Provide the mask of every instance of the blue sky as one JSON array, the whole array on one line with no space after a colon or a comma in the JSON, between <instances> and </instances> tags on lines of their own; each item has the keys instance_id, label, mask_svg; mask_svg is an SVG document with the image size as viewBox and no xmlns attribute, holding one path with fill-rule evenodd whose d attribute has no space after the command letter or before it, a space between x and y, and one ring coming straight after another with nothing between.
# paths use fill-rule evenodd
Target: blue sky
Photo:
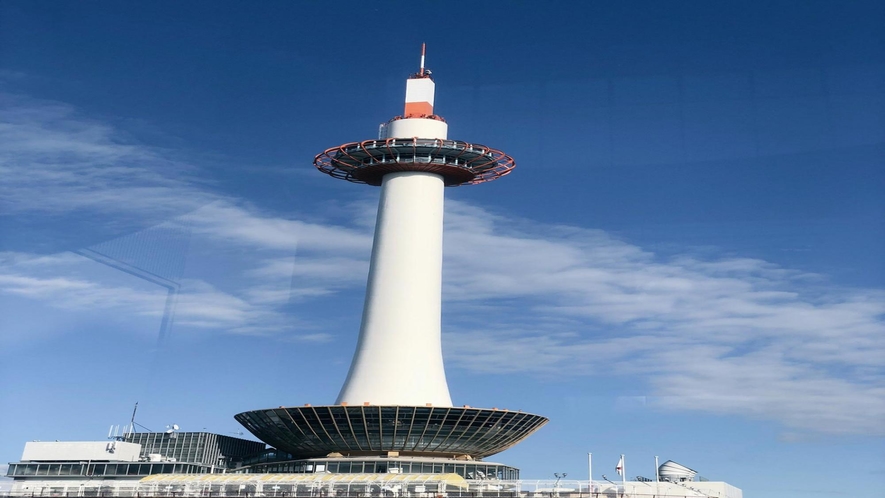
<instances>
[{"instance_id":1,"label":"blue sky","mask_svg":"<svg viewBox=\"0 0 885 498\"><path fill-rule=\"evenodd\" d=\"M514 174L484 186L447 189L443 323L448 378L455 404L520 409L548 416L552 422L519 446L490 459L522 467L524 478L550 478L555 471L586 479L586 452L594 452L594 478L612 474L622 452L630 475L652 475L654 455L679 462L758 497L871 496L885 484L885 117L885 7L874 2L644 3L365 3L226 2L3 2L0 6L0 374L0 462L16 461L26 440L102 439L110 424L124 424L137 400L141 424L158 431L175 422L185 430L241 431L232 414L269 406L332 403L345 377L358 330L378 189L332 180L311 167L313 156L331 145L375 137L378 124L401 112L405 77L415 70L422 41L437 82L436 111L450 122L450 137L500 148L518 160ZM166 300L166 288L88 259L88 251L102 252L181 286L166 345L156 348Z\"/></svg>"}]
</instances>

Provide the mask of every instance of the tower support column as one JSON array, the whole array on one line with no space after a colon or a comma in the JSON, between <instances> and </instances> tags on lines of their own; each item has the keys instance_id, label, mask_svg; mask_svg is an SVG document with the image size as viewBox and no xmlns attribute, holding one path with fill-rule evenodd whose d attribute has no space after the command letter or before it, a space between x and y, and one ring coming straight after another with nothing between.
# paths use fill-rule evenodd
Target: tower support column
<instances>
[{"instance_id":1,"label":"tower support column","mask_svg":"<svg viewBox=\"0 0 885 498\"><path fill-rule=\"evenodd\" d=\"M444 180L440 175L424 172L408 171L387 174L383 177L366 296L357 348L349 373L336 403L361 404L368 402L373 405L452 406L444 370L441 347L441 289Z\"/></svg>"}]
</instances>

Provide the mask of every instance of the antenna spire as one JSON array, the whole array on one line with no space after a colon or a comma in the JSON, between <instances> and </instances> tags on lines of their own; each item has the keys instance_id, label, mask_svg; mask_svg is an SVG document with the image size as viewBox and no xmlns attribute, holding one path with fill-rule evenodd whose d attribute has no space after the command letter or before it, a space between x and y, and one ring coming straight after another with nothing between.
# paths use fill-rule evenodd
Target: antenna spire
<instances>
[{"instance_id":1,"label":"antenna spire","mask_svg":"<svg viewBox=\"0 0 885 498\"><path fill-rule=\"evenodd\" d=\"M419 77L423 77L425 73L425 58L426 44L422 42L421 56L420 60L420 64Z\"/></svg>"},{"instance_id":2,"label":"antenna spire","mask_svg":"<svg viewBox=\"0 0 885 498\"><path fill-rule=\"evenodd\" d=\"M138 402L136 402L133 410L130 422L130 431L134 432L135 419L138 407Z\"/></svg>"}]
</instances>

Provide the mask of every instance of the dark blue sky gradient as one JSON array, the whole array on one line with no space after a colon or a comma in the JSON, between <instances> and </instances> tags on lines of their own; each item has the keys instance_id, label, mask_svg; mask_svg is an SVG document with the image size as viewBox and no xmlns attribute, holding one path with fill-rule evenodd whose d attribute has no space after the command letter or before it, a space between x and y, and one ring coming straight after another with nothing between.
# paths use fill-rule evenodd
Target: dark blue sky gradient
<instances>
[{"instance_id":1,"label":"dark blue sky gradient","mask_svg":"<svg viewBox=\"0 0 885 498\"><path fill-rule=\"evenodd\" d=\"M519 214L546 222L583 223L641 238L682 240L698 231L698 243L720 245L743 237L741 224L757 224L788 233L769 244L752 243L744 248L762 257L777 251L823 252L810 265L841 255L870 269L848 279L854 283L882 283L885 266L877 255L885 251L885 173L881 137L884 133L883 7L875 2L764 2L756 4L584 3L378 3L320 3L160 2L138 4L26 2L4 4L2 58L6 70L30 75L24 81L8 83L14 89L90 109L139 137L218 155L210 177L222 191L244 188L243 174L253 178L246 187L262 199L280 199L266 190L287 188L260 171L259 165L302 168L324 147L371 136L375 127L400 107L402 76L414 70L416 46L426 40L439 87L437 109L451 122L453 138L482 141L517 156L520 171L505 184L452 192L453 198L483 199L518 192L518 199L501 200ZM364 192L319 177L298 177L318 191ZM810 234L822 223L839 232L836 246ZM848 263L835 274L849 275Z\"/></svg>"},{"instance_id":2,"label":"dark blue sky gradient","mask_svg":"<svg viewBox=\"0 0 885 498\"><path fill-rule=\"evenodd\" d=\"M254 220L311 222L341 234L368 233L379 189L336 181L316 172L311 163L316 153L345 142L374 138L379 124L402 112L404 79L416 70L422 41L436 82L436 112L449 121L449 138L487 144L517 158L513 175L481 186L447 189L447 199L505 219L491 231L499 242L552 240L556 249L569 248L560 226L574 227L578 239L604 253L611 245L589 243L596 228L624 242L617 250L647 252L649 264L626 275L674 284L657 271L692 280L685 284L787 289L783 309L853 311L871 308L885 286L885 2L817 1L687 2L230 2L226 1L70 2L0 1L0 113L9 106L42 115L54 125L107 130L111 141L162 158L138 171L181 182L171 190L198 198L162 209L18 209L0 216L0 333L25 337L0 353L0 378L13 379L0 394L0 465L15 458L24 440L88 438L128 413L138 395L147 425L172 423L227 432L240 429L230 416L238 410L332 400L344 377L357 330L364 289L332 282L333 295L263 308L247 294L268 282L249 273L275 258L312 263L323 259L303 248L225 244L203 233L189 239L183 295L224 299L217 312L255 309L291 320L293 331L248 335L176 322L174 347L152 355L159 312L124 313L116 308L70 309L5 290L4 265L17 254L62 256L190 214L198 203L236 206ZM810 483L843 468L825 487L859 496L883 489L882 435L819 433L789 426L790 409L773 415L702 408L669 410L629 404L621 397L654 398L661 378L611 365L589 376L477 371L456 362L470 356L463 351L446 366L455 399L479 407L488 400L551 416L552 424L500 459L526 469L525 477L549 477L555 470L583 475L586 450L667 456L734 482L750 496L809 497ZM656 324L656 313L616 322L602 310L584 317L543 307L572 306L573 294L559 294L444 303L444 337L532 338L526 330L494 336L495 327L523 318L556 351L599 345ZM725 353L711 352L710 376L730 364L765 365L813 384L822 379L857 389L883 385L881 368L865 370L797 351L816 345L801 332L772 333L767 324ZM158 289L80 260L55 275L12 264L11 270L36 279L93 282L98 289L138 289L146 302ZM792 277L734 277L669 262L694 258L703 263L755 259ZM854 342L841 328L856 325L845 317L818 352ZM327 334L328 341L298 342L303 332ZM770 343L780 346L781 364L767 356ZM34 168L58 166L37 153ZM587 358L587 364L605 363L604 353ZM126 371L125 375L107 375L108 364ZM598 463L611 475L616 460ZM678 319L658 326L681 330ZM867 331L882 323L875 313ZM67 121L46 110L62 109ZM103 185L84 185L106 195ZM510 255L477 254L490 260ZM595 251L580 254L594 263Z\"/></svg>"}]
</instances>

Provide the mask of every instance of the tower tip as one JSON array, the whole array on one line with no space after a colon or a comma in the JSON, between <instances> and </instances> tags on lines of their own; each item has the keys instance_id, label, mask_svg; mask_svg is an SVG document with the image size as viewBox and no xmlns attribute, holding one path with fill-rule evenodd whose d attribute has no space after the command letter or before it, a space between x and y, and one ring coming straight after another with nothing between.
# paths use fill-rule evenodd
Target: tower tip
<instances>
[{"instance_id":1,"label":"tower tip","mask_svg":"<svg viewBox=\"0 0 885 498\"><path fill-rule=\"evenodd\" d=\"M420 63L419 74L418 72L419 77L424 77L425 75L425 59L426 47L426 43L422 43Z\"/></svg>"}]
</instances>

